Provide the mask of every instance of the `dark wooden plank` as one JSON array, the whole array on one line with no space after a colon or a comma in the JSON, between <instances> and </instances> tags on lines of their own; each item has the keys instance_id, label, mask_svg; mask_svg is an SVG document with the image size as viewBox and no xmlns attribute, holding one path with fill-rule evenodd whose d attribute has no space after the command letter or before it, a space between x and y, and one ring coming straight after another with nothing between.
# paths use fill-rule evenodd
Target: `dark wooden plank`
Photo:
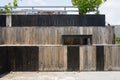
<instances>
[{"instance_id":1,"label":"dark wooden plank","mask_svg":"<svg viewBox=\"0 0 120 80\"><path fill-rule=\"evenodd\" d=\"M71 46L68 46L67 51L67 65L68 71L79 71L79 59L80 61L79 56L79 46L73 46L75 47Z\"/></svg>"},{"instance_id":2,"label":"dark wooden plank","mask_svg":"<svg viewBox=\"0 0 120 80\"><path fill-rule=\"evenodd\" d=\"M25 58L23 55L24 59L23 61L25 61L26 59L26 62L27 66L25 66L25 70L29 69L27 70L30 71L38 71L39 64L37 63L39 63L38 60L39 56L38 55L39 51L37 45L36 47L34 46L30 47L26 47L26 53L22 53L27 55L26 56ZM27 59L26 58L27 56Z\"/></svg>"},{"instance_id":3,"label":"dark wooden plank","mask_svg":"<svg viewBox=\"0 0 120 80\"><path fill-rule=\"evenodd\" d=\"M0 47L0 74L2 74L10 71L11 70L9 62L9 56L8 58L7 48L5 47Z\"/></svg>"},{"instance_id":4,"label":"dark wooden plank","mask_svg":"<svg viewBox=\"0 0 120 80\"><path fill-rule=\"evenodd\" d=\"M45 26L43 27L48 26L105 26L105 15L12 15L12 26L19 26L23 27L24 26L30 26L28 27L33 26Z\"/></svg>"},{"instance_id":5,"label":"dark wooden plank","mask_svg":"<svg viewBox=\"0 0 120 80\"><path fill-rule=\"evenodd\" d=\"M11 66L13 71L38 71L38 66L39 68L38 61L38 50L39 52L38 47L32 46L28 47L30 46L15 46L13 47L8 47L8 50L10 57L11 60L10 61Z\"/></svg>"},{"instance_id":6,"label":"dark wooden plank","mask_svg":"<svg viewBox=\"0 0 120 80\"><path fill-rule=\"evenodd\" d=\"M99 71L104 71L104 46L96 46L96 70Z\"/></svg>"},{"instance_id":7,"label":"dark wooden plank","mask_svg":"<svg viewBox=\"0 0 120 80\"><path fill-rule=\"evenodd\" d=\"M0 15L0 27L5 27L6 25L6 15Z\"/></svg>"},{"instance_id":8,"label":"dark wooden plank","mask_svg":"<svg viewBox=\"0 0 120 80\"><path fill-rule=\"evenodd\" d=\"M8 53L9 55L9 59L11 70L11 71L15 71L15 53L13 47L8 46L10 47L7 46Z\"/></svg>"}]
</instances>

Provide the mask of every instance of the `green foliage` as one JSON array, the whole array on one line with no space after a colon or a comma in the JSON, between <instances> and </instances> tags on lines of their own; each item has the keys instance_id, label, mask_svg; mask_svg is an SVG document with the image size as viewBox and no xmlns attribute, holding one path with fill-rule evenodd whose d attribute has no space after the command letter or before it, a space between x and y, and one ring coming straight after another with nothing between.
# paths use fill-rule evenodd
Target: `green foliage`
<instances>
[{"instance_id":1,"label":"green foliage","mask_svg":"<svg viewBox=\"0 0 120 80\"><path fill-rule=\"evenodd\" d=\"M119 45L120 43L120 37L116 37L115 40Z\"/></svg>"},{"instance_id":2,"label":"green foliage","mask_svg":"<svg viewBox=\"0 0 120 80\"><path fill-rule=\"evenodd\" d=\"M5 5L4 10L7 14L8 13L12 11L12 7L11 9L12 5L11 3L7 3L9 4Z\"/></svg>"},{"instance_id":3,"label":"green foliage","mask_svg":"<svg viewBox=\"0 0 120 80\"><path fill-rule=\"evenodd\" d=\"M5 5L4 9L0 9L0 13L11 13L12 11L12 7L17 7L18 6L17 1L17 0L12 1L14 2L10 2L6 5Z\"/></svg>"},{"instance_id":4,"label":"green foliage","mask_svg":"<svg viewBox=\"0 0 120 80\"><path fill-rule=\"evenodd\" d=\"M72 0L72 3L73 5L78 7L79 9L79 14L85 14L89 12L96 11L96 14L99 14L100 13L98 9L101 4L107 0Z\"/></svg>"},{"instance_id":5,"label":"green foliage","mask_svg":"<svg viewBox=\"0 0 120 80\"><path fill-rule=\"evenodd\" d=\"M2 9L0 9L0 13L3 13L4 10Z\"/></svg>"},{"instance_id":6,"label":"green foliage","mask_svg":"<svg viewBox=\"0 0 120 80\"><path fill-rule=\"evenodd\" d=\"M15 7L17 7L18 6L17 1L18 0L14 0L13 5Z\"/></svg>"}]
</instances>

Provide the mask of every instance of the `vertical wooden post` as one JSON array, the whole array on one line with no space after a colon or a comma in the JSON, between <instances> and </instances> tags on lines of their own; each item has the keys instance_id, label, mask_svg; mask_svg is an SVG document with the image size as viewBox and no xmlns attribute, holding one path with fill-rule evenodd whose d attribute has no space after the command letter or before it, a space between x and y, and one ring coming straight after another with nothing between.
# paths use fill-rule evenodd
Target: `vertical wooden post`
<instances>
[{"instance_id":1,"label":"vertical wooden post","mask_svg":"<svg viewBox=\"0 0 120 80\"><path fill-rule=\"evenodd\" d=\"M12 16L10 15L6 15L6 27L11 27L12 25Z\"/></svg>"},{"instance_id":2,"label":"vertical wooden post","mask_svg":"<svg viewBox=\"0 0 120 80\"><path fill-rule=\"evenodd\" d=\"M87 40L87 44L90 45L91 45L91 41L89 37Z\"/></svg>"}]
</instances>

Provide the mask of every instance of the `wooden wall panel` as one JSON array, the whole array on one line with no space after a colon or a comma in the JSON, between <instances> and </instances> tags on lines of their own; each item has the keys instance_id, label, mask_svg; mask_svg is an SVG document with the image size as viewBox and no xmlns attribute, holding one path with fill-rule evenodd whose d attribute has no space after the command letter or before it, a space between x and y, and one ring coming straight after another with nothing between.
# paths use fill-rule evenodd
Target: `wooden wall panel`
<instances>
[{"instance_id":1,"label":"wooden wall panel","mask_svg":"<svg viewBox=\"0 0 120 80\"><path fill-rule=\"evenodd\" d=\"M5 42L7 41L6 30L6 28L0 28L0 44L7 44Z\"/></svg>"},{"instance_id":2,"label":"wooden wall panel","mask_svg":"<svg viewBox=\"0 0 120 80\"><path fill-rule=\"evenodd\" d=\"M98 70L107 71L119 71L120 69L120 57L119 59L120 55L120 45L106 45L102 46L80 46L80 71L91 71L96 70L100 71ZM102 49L104 51L101 51L101 47ZM97 58L96 56L97 53ZM98 53L99 51L99 55ZM104 59L104 63L103 61Z\"/></svg>"},{"instance_id":3,"label":"wooden wall panel","mask_svg":"<svg viewBox=\"0 0 120 80\"><path fill-rule=\"evenodd\" d=\"M113 46L112 61L112 70L114 71L118 71L119 70L120 72L120 45L118 46Z\"/></svg>"},{"instance_id":4,"label":"wooden wall panel","mask_svg":"<svg viewBox=\"0 0 120 80\"><path fill-rule=\"evenodd\" d=\"M79 54L79 46L67 46L67 70L70 71L79 71L79 61L80 63Z\"/></svg>"},{"instance_id":5,"label":"wooden wall panel","mask_svg":"<svg viewBox=\"0 0 120 80\"><path fill-rule=\"evenodd\" d=\"M108 71L112 70L112 55L113 57L115 53L113 51L113 47L111 46L105 46L104 49L104 54L105 56L104 61L105 65L104 66L104 70Z\"/></svg>"},{"instance_id":6,"label":"wooden wall panel","mask_svg":"<svg viewBox=\"0 0 120 80\"><path fill-rule=\"evenodd\" d=\"M112 46L105 46L105 51L104 49L105 55L105 70L108 71L119 71L120 69L120 57L119 59L120 55L120 45L115 45L117 46L114 45Z\"/></svg>"},{"instance_id":7,"label":"wooden wall panel","mask_svg":"<svg viewBox=\"0 0 120 80\"><path fill-rule=\"evenodd\" d=\"M13 28L6 28L6 35L3 37L6 37L6 39L5 43L8 44L15 44L12 42L15 42L15 30L17 29L13 30L11 29ZM13 33L14 31L14 35Z\"/></svg>"},{"instance_id":8,"label":"wooden wall panel","mask_svg":"<svg viewBox=\"0 0 120 80\"><path fill-rule=\"evenodd\" d=\"M51 45L51 47L45 46L43 47L39 47L39 71L63 71L67 70L67 52L66 49L67 51L66 47L60 47L56 46L52 47Z\"/></svg>"},{"instance_id":9,"label":"wooden wall panel","mask_svg":"<svg viewBox=\"0 0 120 80\"><path fill-rule=\"evenodd\" d=\"M58 29L57 27L57 44L60 44L58 45L62 44L62 37L61 37L64 33L64 28L63 27L59 27Z\"/></svg>"},{"instance_id":10,"label":"wooden wall panel","mask_svg":"<svg viewBox=\"0 0 120 80\"><path fill-rule=\"evenodd\" d=\"M105 27L105 15L87 15L89 14L85 15L62 15L64 14L60 15L56 14L58 15L51 14L53 15L12 15L12 25L13 27L18 26L24 27L25 26L31 26L29 27L34 26L50 26L48 27L55 26L59 26L57 27L62 26L66 26L64 27L73 26L101 26ZM0 26L4 24L2 23L7 23L5 22L6 16L4 18L3 14L1 17L0 15L0 24L1 22Z\"/></svg>"},{"instance_id":11,"label":"wooden wall panel","mask_svg":"<svg viewBox=\"0 0 120 80\"><path fill-rule=\"evenodd\" d=\"M13 27L9 28L0 28L0 33L2 34L0 34L2 38L0 40L0 44L31 44L48 45L62 45L62 35L92 35L93 44L113 44L114 42L114 28L112 27Z\"/></svg>"},{"instance_id":12,"label":"wooden wall panel","mask_svg":"<svg viewBox=\"0 0 120 80\"><path fill-rule=\"evenodd\" d=\"M23 47L19 46L21 47L17 46L9 47L11 46L7 47L8 51L7 52L9 56L10 66L11 64L11 70L14 71L38 71L38 47L36 46L37 47L33 46L21 46Z\"/></svg>"},{"instance_id":13,"label":"wooden wall panel","mask_svg":"<svg viewBox=\"0 0 120 80\"><path fill-rule=\"evenodd\" d=\"M42 46L36 45L38 46L1 46L0 49L1 52L0 57L0 72L2 72L2 70L6 71L10 70L15 71L66 71L68 70L68 61L67 46ZM92 46L79 46L79 70L77 71L101 71L99 70L106 71L120 71L120 45L94 45ZM73 57L74 55L75 54L73 50ZM71 57L71 62L72 60L72 55ZM71 66L72 64L69 63ZM75 61L74 59L73 61Z\"/></svg>"},{"instance_id":14,"label":"wooden wall panel","mask_svg":"<svg viewBox=\"0 0 120 80\"><path fill-rule=\"evenodd\" d=\"M92 46L81 46L80 49L80 71L95 71L96 69L96 47Z\"/></svg>"},{"instance_id":15,"label":"wooden wall panel","mask_svg":"<svg viewBox=\"0 0 120 80\"><path fill-rule=\"evenodd\" d=\"M106 28L99 27L95 27L97 28L93 28L93 43L96 44L113 44L116 42L114 40L115 36L114 31L114 27L104 27Z\"/></svg>"},{"instance_id":16,"label":"wooden wall panel","mask_svg":"<svg viewBox=\"0 0 120 80\"><path fill-rule=\"evenodd\" d=\"M0 47L0 75L4 73L9 72L11 70L9 62L9 56L8 58L7 48L5 47Z\"/></svg>"}]
</instances>

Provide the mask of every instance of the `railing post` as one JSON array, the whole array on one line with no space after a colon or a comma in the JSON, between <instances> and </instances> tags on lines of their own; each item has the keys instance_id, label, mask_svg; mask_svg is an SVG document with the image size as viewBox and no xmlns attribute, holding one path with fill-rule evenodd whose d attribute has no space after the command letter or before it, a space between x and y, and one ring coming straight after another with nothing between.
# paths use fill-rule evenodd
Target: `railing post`
<instances>
[{"instance_id":1,"label":"railing post","mask_svg":"<svg viewBox=\"0 0 120 80\"><path fill-rule=\"evenodd\" d=\"M67 14L66 7L64 7L64 13Z\"/></svg>"},{"instance_id":2,"label":"railing post","mask_svg":"<svg viewBox=\"0 0 120 80\"><path fill-rule=\"evenodd\" d=\"M6 15L6 27L11 27L12 25L12 16L10 15Z\"/></svg>"},{"instance_id":3,"label":"railing post","mask_svg":"<svg viewBox=\"0 0 120 80\"><path fill-rule=\"evenodd\" d=\"M32 9L32 15L34 12L34 10L33 12L34 8L33 6Z\"/></svg>"}]
</instances>

